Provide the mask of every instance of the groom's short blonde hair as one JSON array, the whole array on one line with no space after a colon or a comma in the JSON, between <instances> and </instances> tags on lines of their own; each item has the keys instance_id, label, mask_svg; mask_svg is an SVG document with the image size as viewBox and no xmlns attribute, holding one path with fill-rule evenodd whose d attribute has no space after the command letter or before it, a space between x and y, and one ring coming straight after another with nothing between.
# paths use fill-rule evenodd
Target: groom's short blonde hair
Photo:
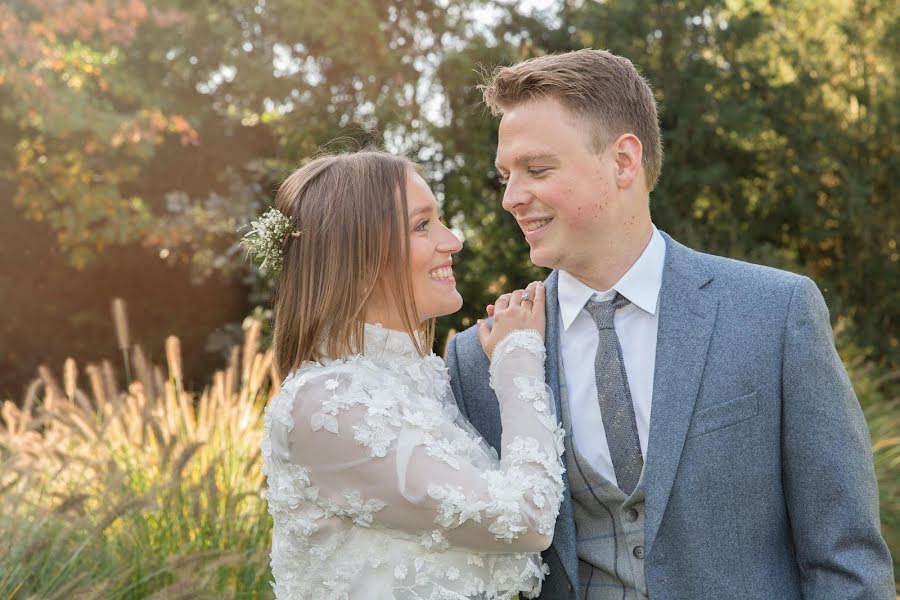
<instances>
[{"instance_id":1,"label":"groom's short blonde hair","mask_svg":"<svg viewBox=\"0 0 900 600\"><path fill-rule=\"evenodd\" d=\"M642 164L648 189L652 190L658 181L661 172L663 153L656 103L650 85L629 59L602 50L585 49L572 52L537 57L506 67L498 67L485 85L481 86L485 103L495 115L501 115L507 110L533 100L548 98L556 99L574 115L590 125L589 147L596 152L601 151L624 133L632 133L641 141L643 148Z\"/></svg>"}]
</instances>

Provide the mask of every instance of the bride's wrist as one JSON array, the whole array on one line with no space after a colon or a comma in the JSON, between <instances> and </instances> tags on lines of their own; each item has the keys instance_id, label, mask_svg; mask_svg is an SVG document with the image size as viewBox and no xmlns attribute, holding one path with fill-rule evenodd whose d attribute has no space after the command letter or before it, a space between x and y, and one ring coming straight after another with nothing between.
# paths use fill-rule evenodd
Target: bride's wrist
<instances>
[{"instance_id":1,"label":"bride's wrist","mask_svg":"<svg viewBox=\"0 0 900 600\"><path fill-rule=\"evenodd\" d=\"M506 354L510 354L515 350L520 348L540 353L541 355L545 354L545 350L543 337L540 332L534 329L526 329L515 329L507 333L495 346L490 361L492 366L501 360Z\"/></svg>"},{"instance_id":2,"label":"bride's wrist","mask_svg":"<svg viewBox=\"0 0 900 600\"><path fill-rule=\"evenodd\" d=\"M491 384L496 391L495 382L510 384L513 377L523 376L543 378L543 374L546 352L543 337L537 330L529 329L516 329L505 335L495 347L491 359L489 369ZM505 366L512 357L516 357L509 367Z\"/></svg>"}]
</instances>

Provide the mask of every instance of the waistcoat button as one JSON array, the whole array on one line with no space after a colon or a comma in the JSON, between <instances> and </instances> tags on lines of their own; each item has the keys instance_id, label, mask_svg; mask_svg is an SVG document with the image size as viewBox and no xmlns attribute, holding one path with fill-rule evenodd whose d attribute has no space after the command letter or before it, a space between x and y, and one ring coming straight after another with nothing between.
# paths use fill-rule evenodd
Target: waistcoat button
<instances>
[{"instance_id":1,"label":"waistcoat button","mask_svg":"<svg viewBox=\"0 0 900 600\"><path fill-rule=\"evenodd\" d=\"M631 508L626 511L624 516L626 521L631 522L635 522L638 518L639 514L637 510L633 508Z\"/></svg>"},{"instance_id":2,"label":"waistcoat button","mask_svg":"<svg viewBox=\"0 0 900 600\"><path fill-rule=\"evenodd\" d=\"M633 550L633 555L638 559L643 559L644 557L644 547L642 546L636 546Z\"/></svg>"}]
</instances>

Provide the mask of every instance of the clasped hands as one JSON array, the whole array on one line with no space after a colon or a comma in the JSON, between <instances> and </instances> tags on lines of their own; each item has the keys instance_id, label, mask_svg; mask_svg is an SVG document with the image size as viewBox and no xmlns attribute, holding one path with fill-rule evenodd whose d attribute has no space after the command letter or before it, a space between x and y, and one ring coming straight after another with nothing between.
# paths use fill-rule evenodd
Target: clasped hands
<instances>
[{"instance_id":1,"label":"clasped hands","mask_svg":"<svg viewBox=\"0 0 900 600\"><path fill-rule=\"evenodd\" d=\"M494 303L487 306L487 316L493 320L479 319L477 323L477 333L486 355L490 359L497 344L511 332L518 329L527 329L536 330L543 338L546 327L545 304L545 288L542 282L532 282L525 289L503 294Z\"/></svg>"}]
</instances>

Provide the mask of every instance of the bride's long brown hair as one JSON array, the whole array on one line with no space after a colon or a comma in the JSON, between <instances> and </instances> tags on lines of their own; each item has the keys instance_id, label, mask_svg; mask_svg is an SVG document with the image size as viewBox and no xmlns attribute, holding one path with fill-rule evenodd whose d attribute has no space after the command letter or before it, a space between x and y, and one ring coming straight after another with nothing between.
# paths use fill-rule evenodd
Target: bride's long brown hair
<instances>
[{"instance_id":1,"label":"bride's long brown hair","mask_svg":"<svg viewBox=\"0 0 900 600\"><path fill-rule=\"evenodd\" d=\"M291 174L279 188L275 204L301 235L284 239L284 263L279 276L275 305L274 342L275 367L281 379L305 362L347 356L361 352L366 302L379 287L388 303L398 310L405 328L421 355L431 350L434 336L434 320L419 324L409 271L409 229L406 192L407 176L418 168L411 160L379 151L363 151L354 153L320 156Z\"/></svg>"}]
</instances>

